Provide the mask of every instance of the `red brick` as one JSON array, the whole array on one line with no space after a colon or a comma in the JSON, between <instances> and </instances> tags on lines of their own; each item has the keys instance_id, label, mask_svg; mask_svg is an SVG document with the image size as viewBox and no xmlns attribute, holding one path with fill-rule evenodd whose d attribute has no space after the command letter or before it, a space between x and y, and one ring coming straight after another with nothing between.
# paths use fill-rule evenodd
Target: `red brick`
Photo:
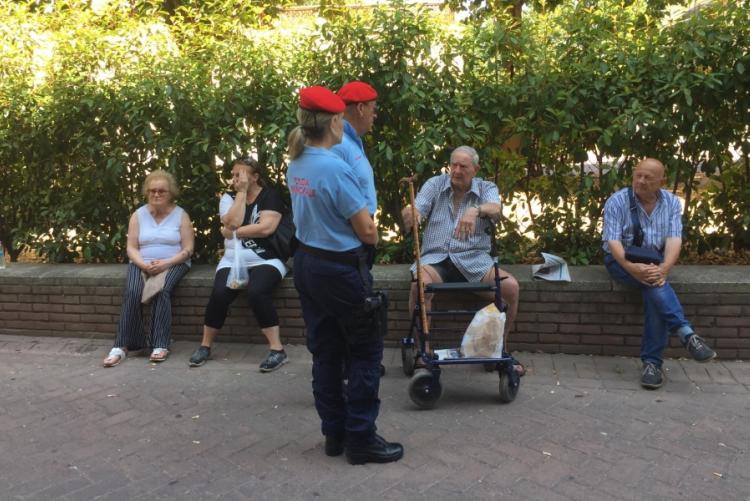
<instances>
[{"instance_id":1,"label":"red brick","mask_svg":"<svg viewBox=\"0 0 750 501\"><path fill-rule=\"evenodd\" d=\"M742 315L742 306L738 305L717 305L710 303L709 304L698 308L698 314L702 315L721 316L737 316Z\"/></svg>"},{"instance_id":2,"label":"red brick","mask_svg":"<svg viewBox=\"0 0 750 501\"><path fill-rule=\"evenodd\" d=\"M750 327L750 316L743 316L739 317L716 317L716 325L720 327Z\"/></svg>"},{"instance_id":3,"label":"red brick","mask_svg":"<svg viewBox=\"0 0 750 501\"><path fill-rule=\"evenodd\" d=\"M509 336L509 340L514 343L517 342L534 343L539 341L539 335L534 333L522 332L511 332Z\"/></svg>"},{"instance_id":4,"label":"red brick","mask_svg":"<svg viewBox=\"0 0 750 501\"><path fill-rule=\"evenodd\" d=\"M86 304L108 305L112 304L113 298L110 296L99 296L94 295L90 296L85 296L81 297L81 303Z\"/></svg>"},{"instance_id":5,"label":"red brick","mask_svg":"<svg viewBox=\"0 0 750 501\"><path fill-rule=\"evenodd\" d=\"M559 351L563 353L572 354L589 354L598 355L603 353L605 348L600 345L583 345L577 344L573 345L567 344L559 344Z\"/></svg>"},{"instance_id":6,"label":"red brick","mask_svg":"<svg viewBox=\"0 0 750 501\"><path fill-rule=\"evenodd\" d=\"M18 294L18 302L23 303L48 303L48 295L24 294Z\"/></svg>"},{"instance_id":7,"label":"red brick","mask_svg":"<svg viewBox=\"0 0 750 501\"><path fill-rule=\"evenodd\" d=\"M80 321L80 315L71 313L55 313L49 313L49 320L52 322L76 322Z\"/></svg>"},{"instance_id":8,"label":"red brick","mask_svg":"<svg viewBox=\"0 0 750 501\"><path fill-rule=\"evenodd\" d=\"M20 314L19 312L11 311L0 311L0 320L7 321L13 320L17 320L18 319ZM4 321L3 324L5 323Z\"/></svg>"},{"instance_id":9,"label":"red brick","mask_svg":"<svg viewBox=\"0 0 750 501\"><path fill-rule=\"evenodd\" d=\"M528 323L516 322L516 327L518 331L533 332L537 332L552 333L557 332L557 325L550 323Z\"/></svg>"},{"instance_id":10,"label":"red brick","mask_svg":"<svg viewBox=\"0 0 750 501\"><path fill-rule=\"evenodd\" d=\"M588 335L580 335L580 342L584 344L591 344L614 345L624 345L624 336L606 335L600 335L596 336Z\"/></svg>"},{"instance_id":11,"label":"red brick","mask_svg":"<svg viewBox=\"0 0 750 501\"><path fill-rule=\"evenodd\" d=\"M64 295L57 296L53 295L48 298L50 303L73 304L80 304L80 296L62 296Z\"/></svg>"},{"instance_id":12,"label":"red brick","mask_svg":"<svg viewBox=\"0 0 750 501\"><path fill-rule=\"evenodd\" d=\"M750 294L738 294L730 293L728 294L719 294L718 297L715 295L708 296L712 298L711 302L716 303L716 298L720 304L735 305L750 305Z\"/></svg>"},{"instance_id":13,"label":"red brick","mask_svg":"<svg viewBox=\"0 0 750 501\"><path fill-rule=\"evenodd\" d=\"M18 318L22 320L27 320L44 321L48 320L49 314L42 312L22 312L18 314Z\"/></svg>"},{"instance_id":14,"label":"red brick","mask_svg":"<svg viewBox=\"0 0 750 501\"><path fill-rule=\"evenodd\" d=\"M715 344L715 348L745 348L750 349L750 338L718 338Z\"/></svg>"},{"instance_id":15,"label":"red brick","mask_svg":"<svg viewBox=\"0 0 750 501\"><path fill-rule=\"evenodd\" d=\"M544 344L571 343L579 343L579 336L575 334L545 334L541 333L543 334L539 334L539 341Z\"/></svg>"},{"instance_id":16,"label":"red brick","mask_svg":"<svg viewBox=\"0 0 750 501\"><path fill-rule=\"evenodd\" d=\"M6 303L1 306L4 311L32 311L32 303Z\"/></svg>"},{"instance_id":17,"label":"red brick","mask_svg":"<svg viewBox=\"0 0 750 501\"><path fill-rule=\"evenodd\" d=\"M0 293L0 303L13 303L18 302L18 295L16 294L12 294Z\"/></svg>"},{"instance_id":18,"label":"red brick","mask_svg":"<svg viewBox=\"0 0 750 501\"><path fill-rule=\"evenodd\" d=\"M88 304L64 304L64 313L94 313L96 310L96 306Z\"/></svg>"},{"instance_id":19,"label":"red brick","mask_svg":"<svg viewBox=\"0 0 750 501\"><path fill-rule=\"evenodd\" d=\"M559 332L564 333L592 334L600 334L602 330L601 326L597 324L560 324L559 327Z\"/></svg>"},{"instance_id":20,"label":"red brick","mask_svg":"<svg viewBox=\"0 0 750 501\"><path fill-rule=\"evenodd\" d=\"M579 315L576 313L537 313L537 320L541 322L554 322L562 324L575 324L579 323ZM584 314L582 317L588 316Z\"/></svg>"},{"instance_id":21,"label":"red brick","mask_svg":"<svg viewBox=\"0 0 750 501\"><path fill-rule=\"evenodd\" d=\"M0 291L4 294L27 294L32 292L31 286L27 285L0 285Z\"/></svg>"},{"instance_id":22,"label":"red brick","mask_svg":"<svg viewBox=\"0 0 750 501\"><path fill-rule=\"evenodd\" d=\"M717 338L724 337L737 337L739 333L739 329L735 327L709 327L701 330L700 335L703 337L713 337Z\"/></svg>"}]
</instances>

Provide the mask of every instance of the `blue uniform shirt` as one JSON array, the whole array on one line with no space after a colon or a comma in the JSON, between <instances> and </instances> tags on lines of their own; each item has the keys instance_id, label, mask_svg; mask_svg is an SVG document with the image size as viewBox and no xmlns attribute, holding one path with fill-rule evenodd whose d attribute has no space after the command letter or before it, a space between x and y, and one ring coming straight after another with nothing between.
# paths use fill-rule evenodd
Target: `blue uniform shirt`
<instances>
[{"instance_id":1,"label":"blue uniform shirt","mask_svg":"<svg viewBox=\"0 0 750 501\"><path fill-rule=\"evenodd\" d=\"M359 247L363 244L356 235L349 219L367 205L350 166L335 154L324 148L306 146L301 156L290 162L287 173L287 182L290 192L297 239L308 246L337 252L348 251Z\"/></svg>"},{"instance_id":2,"label":"blue uniform shirt","mask_svg":"<svg viewBox=\"0 0 750 501\"><path fill-rule=\"evenodd\" d=\"M330 150L335 153L351 166L354 172L361 190L366 199L368 211L373 216L377 208L377 197L375 187L373 169L365 153L362 141L353 126L344 119L344 133L341 142Z\"/></svg>"}]
</instances>

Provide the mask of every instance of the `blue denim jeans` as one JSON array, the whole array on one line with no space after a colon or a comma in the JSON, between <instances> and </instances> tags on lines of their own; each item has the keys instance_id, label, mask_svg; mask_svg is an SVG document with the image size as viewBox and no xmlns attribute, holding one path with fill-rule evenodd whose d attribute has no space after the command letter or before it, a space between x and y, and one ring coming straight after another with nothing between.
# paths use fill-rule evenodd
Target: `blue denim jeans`
<instances>
[{"instance_id":1,"label":"blue denim jeans","mask_svg":"<svg viewBox=\"0 0 750 501\"><path fill-rule=\"evenodd\" d=\"M660 367L662 363L662 354L668 343L669 334L677 334L684 345L688 337L694 332L690 324L685 317L682 307L676 294L668 282L660 287L650 287L639 282L624 269L616 261L610 254L605 254L605 265L611 277L621 283L633 286L641 290L644 306L644 329L641 344L640 359L645 362L651 362Z\"/></svg>"}]
</instances>

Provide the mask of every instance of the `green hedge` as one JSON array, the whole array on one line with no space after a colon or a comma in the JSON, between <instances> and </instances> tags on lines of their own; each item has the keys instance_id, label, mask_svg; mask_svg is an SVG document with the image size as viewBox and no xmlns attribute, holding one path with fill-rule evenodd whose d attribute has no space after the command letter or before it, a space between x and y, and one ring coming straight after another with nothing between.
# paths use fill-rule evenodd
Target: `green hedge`
<instances>
[{"instance_id":1,"label":"green hedge","mask_svg":"<svg viewBox=\"0 0 750 501\"><path fill-rule=\"evenodd\" d=\"M0 78L0 237L14 258L27 249L54 261L117 262L125 259L127 217L140 203L139 186L148 171L161 167L174 172L184 189L180 202L189 211L198 231L196 260L214 261L221 247L216 204L228 173L225 162L238 154L255 153L272 181L281 185L286 166L285 137L295 121L296 91L302 85L321 83L336 87L351 78L367 80L380 91L379 118L365 145L376 172L381 228L395 228L405 195L397 180L415 171L424 179L442 169L453 147L470 143L480 151L484 176L496 181L511 210L498 239L503 261L519 261L542 250L560 254L576 265L600 261L599 227L603 202L612 191L627 183L634 161L648 154L668 164L670 187L685 195L686 247L698 254L720 249L750 250L750 7L747 1L718 3L677 19L655 14L646 1L561 2L554 9L530 11L520 20L497 13L453 25L450 15L395 3L368 10L327 9L317 21L302 17L273 28L220 9L179 8L169 16L141 2L132 7L114 1L103 13L77 7L78 1L56 2L45 9L0 0ZM409 243L397 238L380 246L381 262L410 261ZM596 159L584 168L589 151Z\"/></svg>"}]
</instances>

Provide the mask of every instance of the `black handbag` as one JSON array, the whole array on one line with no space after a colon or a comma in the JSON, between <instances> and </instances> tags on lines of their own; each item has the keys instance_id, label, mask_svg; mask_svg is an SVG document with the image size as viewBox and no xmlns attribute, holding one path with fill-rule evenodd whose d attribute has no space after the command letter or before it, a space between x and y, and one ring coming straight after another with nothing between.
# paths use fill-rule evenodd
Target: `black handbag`
<instances>
[{"instance_id":1,"label":"black handbag","mask_svg":"<svg viewBox=\"0 0 750 501\"><path fill-rule=\"evenodd\" d=\"M630 210L634 234L633 245L625 247L625 259L633 263L654 264L660 264L664 261L661 253L654 249L641 247L643 240L643 233L638 216L638 209L633 192L632 187L628 187L628 193L630 204Z\"/></svg>"},{"instance_id":2,"label":"black handbag","mask_svg":"<svg viewBox=\"0 0 750 501\"><path fill-rule=\"evenodd\" d=\"M293 221L292 213L289 207L285 203L281 220L276 229L272 234L266 237L266 241L275 254L279 256L280 260L284 262L288 260L296 251L298 242L296 238L296 228ZM265 198L266 188L260 195Z\"/></svg>"}]
</instances>

